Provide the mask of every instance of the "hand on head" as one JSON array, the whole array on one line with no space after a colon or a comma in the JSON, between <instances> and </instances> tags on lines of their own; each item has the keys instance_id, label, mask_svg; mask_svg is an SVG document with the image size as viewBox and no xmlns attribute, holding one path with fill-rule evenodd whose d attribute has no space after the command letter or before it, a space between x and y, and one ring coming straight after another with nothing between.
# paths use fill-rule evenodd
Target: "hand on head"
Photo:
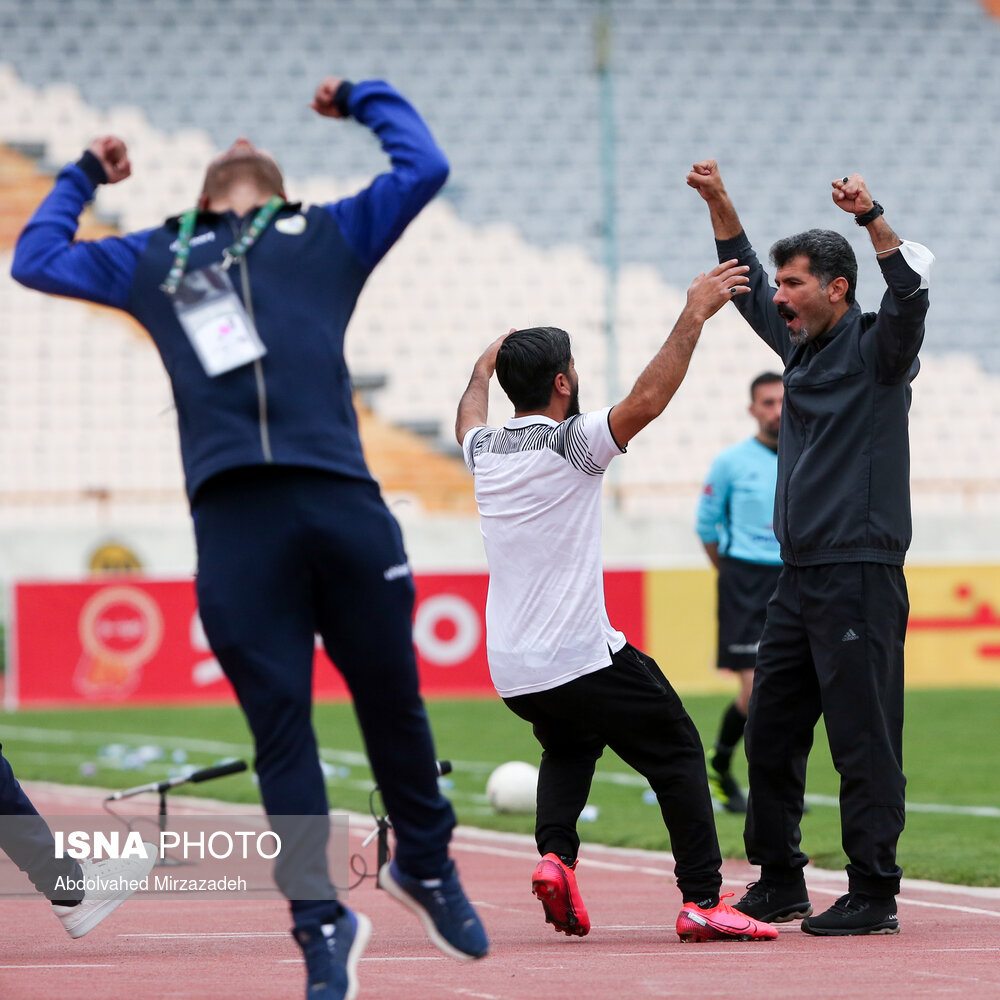
<instances>
[{"instance_id":1,"label":"hand on head","mask_svg":"<svg viewBox=\"0 0 1000 1000\"><path fill-rule=\"evenodd\" d=\"M716 159L707 159L695 163L687 175L686 180L687 184L696 190L704 200L709 201L726 193Z\"/></svg>"},{"instance_id":2,"label":"hand on head","mask_svg":"<svg viewBox=\"0 0 1000 1000\"><path fill-rule=\"evenodd\" d=\"M478 360L477 365L488 371L491 377L495 370L497 354L504 341L508 336L516 331L516 328L511 328L508 332L500 336L489 345Z\"/></svg>"},{"instance_id":3,"label":"hand on head","mask_svg":"<svg viewBox=\"0 0 1000 1000\"><path fill-rule=\"evenodd\" d=\"M833 190L832 195L834 202L846 212L856 215L860 215L869 211L873 206L873 200L862 177L858 174L854 174L832 181Z\"/></svg>"},{"instance_id":4,"label":"hand on head","mask_svg":"<svg viewBox=\"0 0 1000 1000\"><path fill-rule=\"evenodd\" d=\"M108 179L108 183L116 183L127 178L131 172L131 166L124 141L116 136L103 136L94 140L88 150L100 160Z\"/></svg>"},{"instance_id":5,"label":"hand on head","mask_svg":"<svg viewBox=\"0 0 1000 1000\"><path fill-rule=\"evenodd\" d=\"M325 78L318 86L315 92L314 99L309 106L320 115L333 118L340 118L344 117L340 110L335 105L334 98L343 79L331 76Z\"/></svg>"},{"instance_id":6,"label":"hand on head","mask_svg":"<svg viewBox=\"0 0 1000 1000\"><path fill-rule=\"evenodd\" d=\"M691 310L697 318L704 322L735 297L749 292L748 266L739 264L735 258L721 263L706 274L702 273L695 278L688 291L686 309Z\"/></svg>"}]
</instances>

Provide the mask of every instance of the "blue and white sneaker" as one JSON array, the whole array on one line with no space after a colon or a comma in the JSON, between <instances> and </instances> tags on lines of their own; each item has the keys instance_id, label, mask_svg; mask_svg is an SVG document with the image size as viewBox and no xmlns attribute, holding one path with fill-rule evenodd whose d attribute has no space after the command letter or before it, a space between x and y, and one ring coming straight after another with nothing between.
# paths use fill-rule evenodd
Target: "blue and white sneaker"
<instances>
[{"instance_id":1,"label":"blue and white sneaker","mask_svg":"<svg viewBox=\"0 0 1000 1000\"><path fill-rule=\"evenodd\" d=\"M344 907L341 916L332 924L307 924L294 928L292 933L303 952L307 971L306 1000L354 1000L358 991L357 965L370 937L371 923L367 917Z\"/></svg>"},{"instance_id":2,"label":"blue and white sneaker","mask_svg":"<svg viewBox=\"0 0 1000 1000\"><path fill-rule=\"evenodd\" d=\"M445 954L460 961L470 961L484 957L489 951L488 939L478 916L464 893L453 861L449 860L441 878L423 880L411 877L401 871L393 859L384 865L379 872L378 881L380 886L419 917L432 943Z\"/></svg>"}]
</instances>

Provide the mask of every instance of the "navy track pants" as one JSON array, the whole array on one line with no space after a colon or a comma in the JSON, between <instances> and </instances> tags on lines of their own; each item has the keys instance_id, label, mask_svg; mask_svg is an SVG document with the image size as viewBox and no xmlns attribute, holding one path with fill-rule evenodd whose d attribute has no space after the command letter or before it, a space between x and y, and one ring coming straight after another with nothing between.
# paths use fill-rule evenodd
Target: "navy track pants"
<instances>
[{"instance_id":1,"label":"navy track pants","mask_svg":"<svg viewBox=\"0 0 1000 1000\"><path fill-rule=\"evenodd\" d=\"M57 878L62 877L75 880L81 879L81 871L78 863L72 858L55 858L55 843L50 829L19 784L7 759L0 752L0 847L21 870L27 874L36 888L50 899L66 901L80 898L80 892L56 889Z\"/></svg>"},{"instance_id":2,"label":"navy track pants","mask_svg":"<svg viewBox=\"0 0 1000 1000\"><path fill-rule=\"evenodd\" d=\"M235 690L255 740L257 773L264 807L270 816L326 816L328 804L311 718L314 639L316 633L350 689L368 756L396 835L396 858L403 871L416 877L438 877L444 867L455 813L438 788L433 741L419 689L412 633L414 590L398 525L386 507L376 484L309 469L253 467L218 476L200 489L192 505L198 554L197 593L201 617L210 646ZM296 924L329 919L339 912L323 858L314 858L315 898L291 900ZM289 874L278 867L275 875L284 890Z\"/></svg>"}]
</instances>

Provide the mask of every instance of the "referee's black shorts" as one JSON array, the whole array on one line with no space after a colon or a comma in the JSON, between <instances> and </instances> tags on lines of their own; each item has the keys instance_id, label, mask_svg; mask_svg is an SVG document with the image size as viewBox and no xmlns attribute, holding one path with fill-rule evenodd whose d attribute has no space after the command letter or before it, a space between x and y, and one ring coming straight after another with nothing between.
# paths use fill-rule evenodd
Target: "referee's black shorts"
<instances>
[{"instance_id":1,"label":"referee's black shorts","mask_svg":"<svg viewBox=\"0 0 1000 1000\"><path fill-rule=\"evenodd\" d=\"M782 565L763 564L722 557L717 578L718 594L718 641L717 668L738 671L754 669L758 645L765 624L767 603L776 588Z\"/></svg>"}]
</instances>

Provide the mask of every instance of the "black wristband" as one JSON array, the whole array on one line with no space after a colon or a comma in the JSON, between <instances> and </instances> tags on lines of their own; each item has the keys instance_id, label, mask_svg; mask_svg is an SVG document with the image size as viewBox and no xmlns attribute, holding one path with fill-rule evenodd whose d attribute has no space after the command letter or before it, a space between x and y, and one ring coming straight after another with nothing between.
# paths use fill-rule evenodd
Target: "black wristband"
<instances>
[{"instance_id":1,"label":"black wristband","mask_svg":"<svg viewBox=\"0 0 1000 1000\"><path fill-rule=\"evenodd\" d=\"M91 182L95 188L100 185L108 182L108 176L99 158L93 154L90 150L86 150L75 165L80 168Z\"/></svg>"},{"instance_id":2,"label":"black wristband","mask_svg":"<svg viewBox=\"0 0 1000 1000\"><path fill-rule=\"evenodd\" d=\"M340 83L333 97L333 104L344 117L349 117L350 113L348 105L353 90L354 84L345 80Z\"/></svg>"},{"instance_id":3,"label":"black wristband","mask_svg":"<svg viewBox=\"0 0 1000 1000\"><path fill-rule=\"evenodd\" d=\"M863 227L868 225L876 219L884 214L884 210L882 205L876 201L873 201L872 208L867 212L863 214L855 216L855 221L857 225Z\"/></svg>"}]
</instances>

